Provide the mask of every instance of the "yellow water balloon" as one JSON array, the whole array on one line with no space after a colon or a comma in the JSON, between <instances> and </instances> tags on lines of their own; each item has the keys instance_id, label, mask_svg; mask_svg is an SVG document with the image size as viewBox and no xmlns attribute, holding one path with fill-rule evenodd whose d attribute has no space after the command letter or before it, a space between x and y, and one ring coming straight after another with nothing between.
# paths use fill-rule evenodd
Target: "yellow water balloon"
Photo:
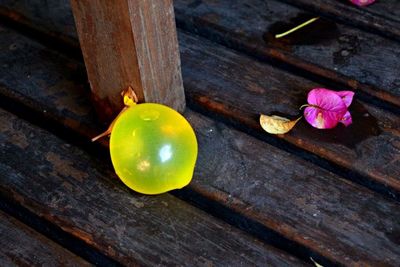
<instances>
[{"instance_id":1,"label":"yellow water balloon","mask_svg":"<svg viewBox=\"0 0 400 267\"><path fill-rule=\"evenodd\" d=\"M191 126L183 116L174 110L164 105L152 103L145 103L132 105L124 110L113 123L111 132L110 143L110 151L112 163L117 174L122 181L129 187L138 192L146 194L160 194L175 189L181 188L189 184L192 178L197 157L198 147L195 134Z\"/></svg>"}]
</instances>

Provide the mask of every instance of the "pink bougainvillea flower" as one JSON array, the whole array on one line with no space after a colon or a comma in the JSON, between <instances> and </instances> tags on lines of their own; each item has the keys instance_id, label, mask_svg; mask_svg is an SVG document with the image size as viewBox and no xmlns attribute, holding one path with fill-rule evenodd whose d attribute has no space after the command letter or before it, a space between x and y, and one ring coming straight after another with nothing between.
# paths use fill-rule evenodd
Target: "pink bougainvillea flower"
<instances>
[{"instance_id":1,"label":"pink bougainvillea flower","mask_svg":"<svg viewBox=\"0 0 400 267\"><path fill-rule=\"evenodd\" d=\"M323 88L315 88L309 92L307 102L308 100L308 104L304 111L304 115L306 120L314 127L320 129L327 129L334 128L339 122L344 124L346 126L350 125L352 121L351 115L348 109L352 101L355 92L349 91L334 91Z\"/></svg>"},{"instance_id":2,"label":"pink bougainvillea flower","mask_svg":"<svg viewBox=\"0 0 400 267\"><path fill-rule=\"evenodd\" d=\"M375 2L375 0L350 0L352 3L358 6L366 6L371 4Z\"/></svg>"}]
</instances>

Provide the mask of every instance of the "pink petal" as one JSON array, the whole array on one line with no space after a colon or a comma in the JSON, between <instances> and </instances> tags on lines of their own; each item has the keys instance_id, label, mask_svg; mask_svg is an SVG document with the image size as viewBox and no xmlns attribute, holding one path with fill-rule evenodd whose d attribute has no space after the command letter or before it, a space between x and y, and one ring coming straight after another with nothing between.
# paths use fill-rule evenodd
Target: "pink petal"
<instances>
[{"instance_id":1,"label":"pink petal","mask_svg":"<svg viewBox=\"0 0 400 267\"><path fill-rule=\"evenodd\" d=\"M342 117L347 110L347 106L342 99L338 94L338 92L323 88L315 88L309 92L307 100L309 105L316 106L321 109L327 111L342 113Z\"/></svg>"},{"instance_id":2,"label":"pink petal","mask_svg":"<svg viewBox=\"0 0 400 267\"><path fill-rule=\"evenodd\" d=\"M341 97L345 104L347 108L351 105L353 99L354 93L355 92L349 91L336 91L338 92L334 92L340 97Z\"/></svg>"},{"instance_id":3,"label":"pink petal","mask_svg":"<svg viewBox=\"0 0 400 267\"><path fill-rule=\"evenodd\" d=\"M352 124L352 119L351 115L349 111L348 110L340 121L343 124L347 127L348 126L351 124Z\"/></svg>"},{"instance_id":4,"label":"pink petal","mask_svg":"<svg viewBox=\"0 0 400 267\"><path fill-rule=\"evenodd\" d=\"M331 112L327 112L315 107L308 107L304 110L304 114L306 121L314 127L320 129L327 129L334 128L338 123L340 119L337 114L338 113Z\"/></svg>"},{"instance_id":5,"label":"pink petal","mask_svg":"<svg viewBox=\"0 0 400 267\"><path fill-rule=\"evenodd\" d=\"M304 114L305 118L313 127L321 129L326 129L335 127L347 112L347 108L344 102L340 96L334 91L323 88L315 88L309 92L308 97L308 104L311 105L304 110Z\"/></svg>"},{"instance_id":6,"label":"pink petal","mask_svg":"<svg viewBox=\"0 0 400 267\"><path fill-rule=\"evenodd\" d=\"M352 3L358 6L366 6L371 4L375 2L375 0L350 0Z\"/></svg>"}]
</instances>

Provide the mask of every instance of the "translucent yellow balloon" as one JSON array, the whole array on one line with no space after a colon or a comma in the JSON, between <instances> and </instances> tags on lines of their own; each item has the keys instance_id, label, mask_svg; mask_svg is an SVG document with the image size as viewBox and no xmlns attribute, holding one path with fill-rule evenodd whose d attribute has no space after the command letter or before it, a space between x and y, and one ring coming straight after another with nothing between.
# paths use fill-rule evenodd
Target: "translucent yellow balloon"
<instances>
[{"instance_id":1,"label":"translucent yellow balloon","mask_svg":"<svg viewBox=\"0 0 400 267\"><path fill-rule=\"evenodd\" d=\"M192 128L185 118L173 109L163 105L151 103L132 105L119 115L112 128L110 143L110 149L111 159L116 172L120 179L129 187L138 192L146 194L158 194L184 187L191 181L197 156L198 149L196 137Z\"/></svg>"}]
</instances>

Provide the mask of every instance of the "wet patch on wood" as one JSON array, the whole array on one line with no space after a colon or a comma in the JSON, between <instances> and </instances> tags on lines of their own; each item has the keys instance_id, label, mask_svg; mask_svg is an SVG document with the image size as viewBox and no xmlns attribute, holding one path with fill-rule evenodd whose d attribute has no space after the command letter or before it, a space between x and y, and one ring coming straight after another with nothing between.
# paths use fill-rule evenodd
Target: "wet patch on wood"
<instances>
[{"instance_id":1,"label":"wet patch on wood","mask_svg":"<svg viewBox=\"0 0 400 267\"><path fill-rule=\"evenodd\" d=\"M309 138L314 140L317 142L339 144L343 145L351 149L355 149L357 145L358 145L368 138L379 136L382 131L378 124L377 119L370 114L363 104L356 100L352 104L349 110L351 114L353 122L352 124L346 127L340 123L335 128L322 130L313 128L303 120L298 125L296 130L301 132Z\"/></svg>"}]
</instances>

